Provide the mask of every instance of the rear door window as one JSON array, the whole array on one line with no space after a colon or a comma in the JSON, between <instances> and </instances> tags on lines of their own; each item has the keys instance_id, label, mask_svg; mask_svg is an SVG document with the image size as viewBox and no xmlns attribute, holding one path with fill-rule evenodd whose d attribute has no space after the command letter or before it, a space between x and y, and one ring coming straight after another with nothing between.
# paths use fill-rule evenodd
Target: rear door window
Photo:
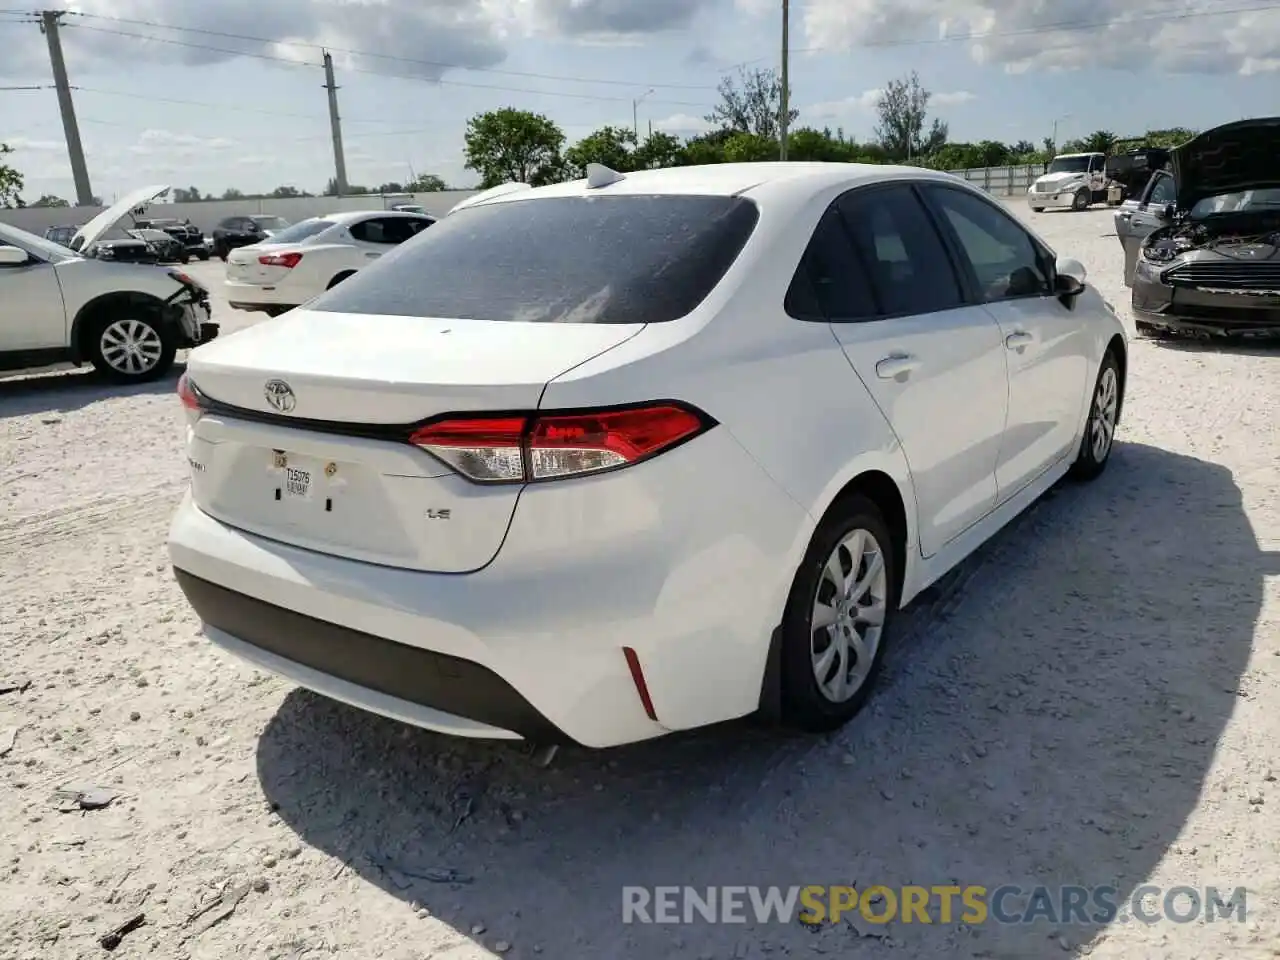
<instances>
[{"instance_id":1,"label":"rear door window","mask_svg":"<svg viewBox=\"0 0 1280 960\"><path fill-rule=\"evenodd\" d=\"M624 195L603 197L557 197L512 200L469 207L441 219L412 244L404 245L312 302L309 309L352 313L529 322L598 323L640 323L672 321L692 312L720 282L752 234L759 217L755 204L742 197L679 195Z\"/></svg>"},{"instance_id":2,"label":"rear door window","mask_svg":"<svg viewBox=\"0 0 1280 960\"><path fill-rule=\"evenodd\" d=\"M878 311L870 285L835 207L828 209L817 226L786 296L785 309L793 317L806 320L825 319L834 322L867 319L876 316Z\"/></svg>"},{"instance_id":3,"label":"rear door window","mask_svg":"<svg viewBox=\"0 0 1280 960\"><path fill-rule=\"evenodd\" d=\"M908 185L852 191L836 201L843 221L868 269L882 312L888 316L924 314L961 307L964 302L960 284L944 245L923 205Z\"/></svg>"}]
</instances>

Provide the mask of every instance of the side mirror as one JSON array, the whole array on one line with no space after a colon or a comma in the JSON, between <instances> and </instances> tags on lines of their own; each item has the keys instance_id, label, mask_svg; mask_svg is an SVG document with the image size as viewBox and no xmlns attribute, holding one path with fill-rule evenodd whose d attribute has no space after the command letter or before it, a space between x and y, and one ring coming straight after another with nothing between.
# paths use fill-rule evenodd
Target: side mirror
<instances>
[{"instance_id":1,"label":"side mirror","mask_svg":"<svg viewBox=\"0 0 1280 960\"><path fill-rule=\"evenodd\" d=\"M7 266L18 266L25 265L29 262L30 258L26 251L17 247L6 245L0 245L0 265Z\"/></svg>"},{"instance_id":2,"label":"side mirror","mask_svg":"<svg viewBox=\"0 0 1280 960\"><path fill-rule=\"evenodd\" d=\"M1077 260L1070 258L1059 258L1056 263L1056 292L1060 297L1073 298L1079 295L1085 289L1087 274L1086 268Z\"/></svg>"}]
</instances>

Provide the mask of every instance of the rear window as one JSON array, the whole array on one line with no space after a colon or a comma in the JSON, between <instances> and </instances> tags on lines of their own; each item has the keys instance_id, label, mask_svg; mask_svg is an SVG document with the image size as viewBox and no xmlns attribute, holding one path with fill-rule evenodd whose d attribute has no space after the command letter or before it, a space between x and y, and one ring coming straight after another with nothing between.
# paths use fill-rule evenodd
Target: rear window
<instances>
[{"instance_id":1,"label":"rear window","mask_svg":"<svg viewBox=\"0 0 1280 960\"><path fill-rule=\"evenodd\" d=\"M319 219L306 220L273 234L271 238L271 243L297 243L314 236L336 225L334 221Z\"/></svg>"},{"instance_id":2,"label":"rear window","mask_svg":"<svg viewBox=\"0 0 1280 960\"><path fill-rule=\"evenodd\" d=\"M310 309L333 312L501 321L628 324L672 321L694 310L723 278L754 230L760 213L753 203L742 198L715 196L632 196L530 199L477 206L443 218L430 229L312 302Z\"/></svg>"}]
</instances>

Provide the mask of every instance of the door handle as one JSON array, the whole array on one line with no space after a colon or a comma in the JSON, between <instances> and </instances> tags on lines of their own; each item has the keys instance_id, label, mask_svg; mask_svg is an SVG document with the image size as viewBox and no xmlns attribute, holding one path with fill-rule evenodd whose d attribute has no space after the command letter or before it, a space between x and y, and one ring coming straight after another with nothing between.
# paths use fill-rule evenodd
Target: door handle
<instances>
[{"instance_id":1,"label":"door handle","mask_svg":"<svg viewBox=\"0 0 1280 960\"><path fill-rule=\"evenodd\" d=\"M919 359L908 354L894 354L879 361L876 365L876 373L879 378L888 380L897 379L904 379L920 366Z\"/></svg>"},{"instance_id":2,"label":"door handle","mask_svg":"<svg viewBox=\"0 0 1280 960\"><path fill-rule=\"evenodd\" d=\"M1005 343L1007 348L1020 351L1036 341L1033 334L1023 331L1019 331L1008 335L1005 339Z\"/></svg>"}]
</instances>

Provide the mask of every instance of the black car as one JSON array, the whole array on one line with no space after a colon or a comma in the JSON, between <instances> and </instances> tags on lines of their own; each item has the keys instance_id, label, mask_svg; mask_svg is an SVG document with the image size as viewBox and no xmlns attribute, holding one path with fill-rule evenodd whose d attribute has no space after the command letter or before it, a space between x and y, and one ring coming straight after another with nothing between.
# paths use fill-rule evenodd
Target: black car
<instances>
[{"instance_id":1,"label":"black car","mask_svg":"<svg viewBox=\"0 0 1280 960\"><path fill-rule=\"evenodd\" d=\"M1239 121L1210 130L1171 151L1171 172L1155 172L1140 198L1126 203L1116 213L1117 234L1126 250L1126 279L1132 287L1132 304L1138 329L1149 334L1175 333L1197 337L1280 337L1280 116Z\"/></svg>"},{"instance_id":2,"label":"black car","mask_svg":"<svg viewBox=\"0 0 1280 960\"><path fill-rule=\"evenodd\" d=\"M1141 194L1156 171L1167 169L1170 163L1171 151L1165 148L1149 146L1139 140L1119 141L1105 160L1105 176L1107 180L1120 184L1123 190L1121 201Z\"/></svg>"},{"instance_id":3,"label":"black car","mask_svg":"<svg viewBox=\"0 0 1280 960\"><path fill-rule=\"evenodd\" d=\"M94 259L122 262L155 264L162 261L154 245L144 240L125 235L98 240L79 251L82 256Z\"/></svg>"},{"instance_id":4,"label":"black car","mask_svg":"<svg viewBox=\"0 0 1280 960\"><path fill-rule=\"evenodd\" d=\"M141 240L151 245L159 261L170 263L188 263L191 255L183 243L170 234L162 230L149 228L136 228L127 231L129 236L134 239Z\"/></svg>"},{"instance_id":5,"label":"black car","mask_svg":"<svg viewBox=\"0 0 1280 960\"><path fill-rule=\"evenodd\" d=\"M179 220L175 218L148 218L135 220L134 227L141 229L161 230L182 244L188 255L208 261L210 254L202 231L188 220Z\"/></svg>"},{"instance_id":6,"label":"black car","mask_svg":"<svg viewBox=\"0 0 1280 960\"><path fill-rule=\"evenodd\" d=\"M254 215L231 216L222 220L212 232L212 246L214 255L225 261L230 251L237 248L265 241L275 233L289 226L289 222L279 216L259 214Z\"/></svg>"}]
</instances>

